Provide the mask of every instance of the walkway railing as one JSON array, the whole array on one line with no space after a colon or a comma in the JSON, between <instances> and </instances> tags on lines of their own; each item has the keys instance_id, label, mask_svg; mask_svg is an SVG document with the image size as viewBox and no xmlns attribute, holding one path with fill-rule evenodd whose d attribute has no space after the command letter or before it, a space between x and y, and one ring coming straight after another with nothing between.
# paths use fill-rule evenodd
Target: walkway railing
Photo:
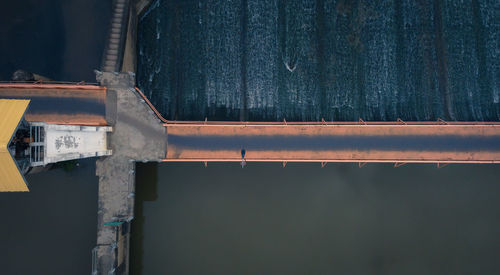
<instances>
[{"instance_id":1,"label":"walkway railing","mask_svg":"<svg viewBox=\"0 0 500 275\"><path fill-rule=\"evenodd\" d=\"M390 125L394 126L409 125L438 126L447 125L451 126L456 125L499 125L499 122L473 122L451 121L446 121L439 118L435 121L404 121L400 119L396 121L365 121L361 118L357 121L325 121L323 118L321 121L303 122L289 122L285 120L281 121L267 122L257 122L253 121L251 122L247 121L243 122L239 121L210 121L206 119L203 121L184 121L168 120L163 117L141 90L135 86L135 90L155 114L164 124L164 126L173 126L171 125L180 126L185 125L189 126L200 125L232 126L240 125L249 126L277 126L298 125L305 126L309 125L314 126L322 125L326 126L345 125L379 126L382 125Z\"/></svg>"},{"instance_id":2,"label":"walkway railing","mask_svg":"<svg viewBox=\"0 0 500 275\"><path fill-rule=\"evenodd\" d=\"M99 86L98 83L87 82L83 81L79 82L54 81L0 81L0 88L31 88L50 89L59 88L82 89L105 89L105 87Z\"/></svg>"},{"instance_id":3,"label":"walkway railing","mask_svg":"<svg viewBox=\"0 0 500 275\"><path fill-rule=\"evenodd\" d=\"M135 91L137 91L137 92L145 102L151 109L156 115L163 123L167 123L168 122L154 106L144 94L139 88L135 87Z\"/></svg>"},{"instance_id":4,"label":"walkway railing","mask_svg":"<svg viewBox=\"0 0 500 275\"><path fill-rule=\"evenodd\" d=\"M316 121L308 122L289 122L285 121L281 122L265 122L247 121L243 122L239 121L211 121L207 120L203 121L183 121L167 120L164 126L193 126L197 125L204 126L208 126L212 125L217 126L228 126L232 127L241 125L242 126L257 126L262 127L269 126L273 127L278 126L335 126L341 125L362 126L395 126L400 127L405 125L414 126L422 125L427 127L432 126L441 126L445 125L449 126L482 125L480 126L489 125L500 125L500 122L468 122L454 121L450 122L441 120L433 121L408 121L403 123L399 121L365 121L361 122L351 121L328 121L314 122Z\"/></svg>"}]
</instances>

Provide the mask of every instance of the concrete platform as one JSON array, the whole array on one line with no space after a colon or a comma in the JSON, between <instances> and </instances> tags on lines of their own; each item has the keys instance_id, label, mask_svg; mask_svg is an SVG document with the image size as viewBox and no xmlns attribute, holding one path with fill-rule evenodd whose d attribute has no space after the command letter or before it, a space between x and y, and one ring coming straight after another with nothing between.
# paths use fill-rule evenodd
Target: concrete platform
<instances>
[{"instance_id":1,"label":"concrete platform","mask_svg":"<svg viewBox=\"0 0 500 275\"><path fill-rule=\"evenodd\" d=\"M102 85L107 87L108 92L106 102L106 119L113 128L113 133L109 135L109 143L114 155L97 160L96 173L99 178L97 246L94 253L95 267L94 271L98 274L108 274L110 270L115 270L116 274L128 274L129 222L133 219L134 211L135 171L135 161L160 161L165 157L166 147L166 129L147 104L141 98L134 89L135 82L134 75L130 73L98 73L97 79Z\"/></svg>"}]
</instances>

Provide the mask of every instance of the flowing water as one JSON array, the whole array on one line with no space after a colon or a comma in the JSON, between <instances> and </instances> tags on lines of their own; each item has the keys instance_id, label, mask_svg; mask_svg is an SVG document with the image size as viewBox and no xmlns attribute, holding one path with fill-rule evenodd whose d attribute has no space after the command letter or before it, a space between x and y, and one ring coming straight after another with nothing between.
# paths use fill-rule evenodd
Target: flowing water
<instances>
[{"instance_id":1,"label":"flowing water","mask_svg":"<svg viewBox=\"0 0 500 275\"><path fill-rule=\"evenodd\" d=\"M268 1L246 0L167 1L158 0L140 17L138 43L138 85L168 119L259 120L318 121L322 118L333 121L356 120L360 117L366 120L435 120L439 117L450 120L496 121L500 118L500 3L496 0L441 1L425 0L378 1L368 0L349 1L343 0L272 0Z\"/></svg>"}]
</instances>

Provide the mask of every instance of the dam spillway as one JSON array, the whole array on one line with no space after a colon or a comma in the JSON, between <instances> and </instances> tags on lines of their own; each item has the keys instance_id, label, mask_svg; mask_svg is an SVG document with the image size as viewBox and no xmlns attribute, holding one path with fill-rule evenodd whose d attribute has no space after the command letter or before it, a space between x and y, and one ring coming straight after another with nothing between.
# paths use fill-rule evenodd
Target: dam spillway
<instances>
[{"instance_id":1,"label":"dam spillway","mask_svg":"<svg viewBox=\"0 0 500 275\"><path fill-rule=\"evenodd\" d=\"M498 121L500 117L500 77L498 4L494 1L381 1L309 0L287 1L280 0L262 1L229 0L217 1L161 1L156 1L139 17L137 44L137 85L168 120L204 120L206 116L209 121L310 121L356 121L361 118L367 121L435 121L440 118L450 121Z\"/></svg>"}]
</instances>

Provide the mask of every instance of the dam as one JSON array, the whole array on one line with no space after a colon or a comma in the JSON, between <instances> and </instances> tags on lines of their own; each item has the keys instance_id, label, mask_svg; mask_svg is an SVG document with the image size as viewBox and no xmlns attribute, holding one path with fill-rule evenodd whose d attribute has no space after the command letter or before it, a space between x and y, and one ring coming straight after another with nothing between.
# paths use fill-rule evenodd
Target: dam
<instances>
[{"instance_id":1,"label":"dam","mask_svg":"<svg viewBox=\"0 0 500 275\"><path fill-rule=\"evenodd\" d=\"M97 83L93 85L42 83L5 83L0 86L0 97L8 99L29 99L33 102L25 115L26 120L36 122L43 121L49 124L104 126L114 127L107 135L112 155L98 159L96 173L99 178L99 198L97 247L92 251L93 274L128 274L130 224L134 218L135 176L136 162L199 162L209 166L211 162L281 162L284 168L289 162L315 162L322 167L334 162L355 162L361 167L370 162L388 162L398 166L408 163L436 163L438 167L452 163L500 163L500 124L496 122L454 121L440 118L422 121L406 121L406 117L392 121L378 121L362 117L353 122L334 121L331 117L308 116L308 122L286 121L248 121L247 117L252 117L252 103L248 88L243 90L244 95L234 100L247 106L236 112L242 121L221 121L210 118L185 121L174 118L183 111L170 101L162 103L153 92L155 87L148 88L143 79L137 81L134 74L126 71L135 71L136 61L122 57L135 55L135 25L137 21L137 6L126 1L114 1L115 12L101 72L96 72ZM44 103L51 100L69 103L60 107L68 109L68 113L44 109ZM165 119L160 111L155 108L156 104L170 107ZM291 111L302 119L300 107ZM216 117L217 106L206 112ZM294 67L287 63L288 72L296 71ZM183 117L197 117L187 112ZM143 90L136 88L140 81ZM306 106L315 107L312 101ZM169 91L171 97L176 91ZM183 100L189 101L189 94ZM225 100L218 97L215 101Z\"/></svg>"}]
</instances>

